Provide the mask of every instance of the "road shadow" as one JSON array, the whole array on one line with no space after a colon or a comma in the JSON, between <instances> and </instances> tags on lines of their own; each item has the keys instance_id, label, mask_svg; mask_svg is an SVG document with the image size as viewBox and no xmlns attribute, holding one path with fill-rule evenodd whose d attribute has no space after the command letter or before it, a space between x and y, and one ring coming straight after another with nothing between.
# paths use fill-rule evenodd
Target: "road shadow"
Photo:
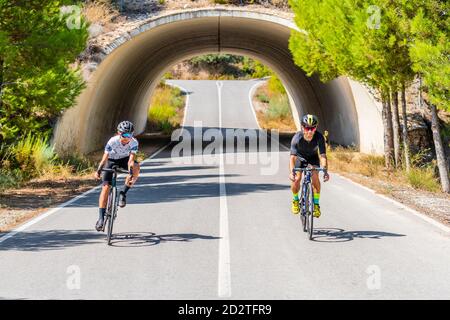
<instances>
[{"instance_id":1,"label":"road shadow","mask_svg":"<svg viewBox=\"0 0 450 320\"><path fill-rule=\"evenodd\" d=\"M165 180L166 183L157 183L150 177L147 179L140 181L127 193L127 205L138 204L170 203L178 201L209 198L216 198L220 192L220 182L184 182L172 184L167 184L168 180ZM243 183L227 182L226 187L226 193L228 197L281 190L289 190L289 186L285 184L263 183ZM98 191L67 206L69 208L97 207ZM145 182L153 184L150 186L146 185Z\"/></svg>"},{"instance_id":2,"label":"road shadow","mask_svg":"<svg viewBox=\"0 0 450 320\"><path fill-rule=\"evenodd\" d=\"M96 232L92 230L58 230L19 232L12 237L0 243L0 251L6 251L10 250L21 251L26 251L30 252L46 250L59 250L82 245L94 244L102 242L105 242L105 234Z\"/></svg>"},{"instance_id":3,"label":"road shadow","mask_svg":"<svg viewBox=\"0 0 450 320\"><path fill-rule=\"evenodd\" d=\"M403 237L407 235L401 234L392 233L381 231L347 231L342 229L336 228L318 228L314 229L314 233L312 241L319 242L329 242L331 243L352 241L356 239L380 239L386 237Z\"/></svg>"},{"instance_id":4,"label":"road shadow","mask_svg":"<svg viewBox=\"0 0 450 320\"><path fill-rule=\"evenodd\" d=\"M141 188L148 184L165 184L185 182L193 180L208 179L218 180L218 176L216 172L216 174L192 175L181 175L159 176L151 176L139 177L139 178L136 184L133 188ZM228 178L240 176L239 174L225 174L223 177ZM122 179L117 181L122 183L117 185L119 186L123 185L125 179Z\"/></svg>"},{"instance_id":5,"label":"road shadow","mask_svg":"<svg viewBox=\"0 0 450 320\"><path fill-rule=\"evenodd\" d=\"M179 144L184 148L177 148L175 153L173 149L171 155L174 157L185 157L204 154L211 155L226 153L271 152L274 151L279 152L283 152L285 147L280 144L285 138L273 135L271 131L262 129L248 128L216 127L200 127L184 126L176 130L178 135L174 135L171 141L172 146Z\"/></svg>"},{"instance_id":6,"label":"road shadow","mask_svg":"<svg viewBox=\"0 0 450 320\"><path fill-rule=\"evenodd\" d=\"M221 237L187 233L181 234L168 234L158 235L154 233L150 232L134 232L132 233L120 233L113 235L113 238L111 242L111 246L118 247L140 247L153 246L158 245L162 243L175 242L190 242L194 240L217 240Z\"/></svg>"},{"instance_id":7,"label":"road shadow","mask_svg":"<svg viewBox=\"0 0 450 320\"><path fill-rule=\"evenodd\" d=\"M181 166L161 167L148 166L149 163L145 163L141 165L141 173L159 173L172 172L177 171L175 172L184 171L204 170L211 169L218 169L218 166L187 166Z\"/></svg>"},{"instance_id":8,"label":"road shadow","mask_svg":"<svg viewBox=\"0 0 450 320\"><path fill-rule=\"evenodd\" d=\"M20 232L0 244L0 251L19 251L34 252L52 250L62 250L72 247L102 243L106 244L106 233L100 233L92 230L59 230ZM191 233L177 234L164 234L160 235L150 232L131 232L129 233L121 233L113 234L112 245L118 247L140 247L157 245L162 243L179 242L190 242L194 240L216 240L221 239L218 237Z\"/></svg>"}]
</instances>

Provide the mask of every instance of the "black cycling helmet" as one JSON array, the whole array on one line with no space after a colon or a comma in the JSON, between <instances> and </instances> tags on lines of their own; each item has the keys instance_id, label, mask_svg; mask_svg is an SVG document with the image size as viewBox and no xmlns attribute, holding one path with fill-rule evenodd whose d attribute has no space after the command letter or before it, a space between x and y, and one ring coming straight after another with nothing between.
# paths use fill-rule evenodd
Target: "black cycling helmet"
<instances>
[{"instance_id":1,"label":"black cycling helmet","mask_svg":"<svg viewBox=\"0 0 450 320\"><path fill-rule=\"evenodd\" d=\"M302 117L302 119L301 124L306 127L317 127L318 125L318 119L315 115L307 114Z\"/></svg>"},{"instance_id":2,"label":"black cycling helmet","mask_svg":"<svg viewBox=\"0 0 450 320\"><path fill-rule=\"evenodd\" d=\"M121 122L120 122L117 128L117 130L120 134L129 133L133 134L134 132L134 126L132 122L128 121L123 121Z\"/></svg>"}]
</instances>

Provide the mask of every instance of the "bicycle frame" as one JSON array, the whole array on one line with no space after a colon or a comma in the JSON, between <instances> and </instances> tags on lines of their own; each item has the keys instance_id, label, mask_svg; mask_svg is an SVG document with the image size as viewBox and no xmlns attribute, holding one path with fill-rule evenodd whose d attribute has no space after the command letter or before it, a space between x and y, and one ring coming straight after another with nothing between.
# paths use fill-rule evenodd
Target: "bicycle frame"
<instances>
[{"instance_id":1,"label":"bicycle frame","mask_svg":"<svg viewBox=\"0 0 450 320\"><path fill-rule=\"evenodd\" d=\"M312 240L313 232L313 217L314 203L312 199L313 190L312 185L312 171L325 171L321 168L310 167L305 168L293 168L294 177L296 172L304 172L301 189L302 193L300 201L301 207L301 211L300 216L302 220L303 227L303 231L308 232L309 234L309 239Z\"/></svg>"},{"instance_id":2,"label":"bicycle frame","mask_svg":"<svg viewBox=\"0 0 450 320\"><path fill-rule=\"evenodd\" d=\"M117 165L113 165L112 169L103 169L103 171L112 172L113 175L111 183L111 188L108 195L106 215L106 220L103 227L103 232L106 225L108 224L107 237L107 244L109 245L111 244L113 225L114 221L117 216L118 205L117 186L117 173L128 173L130 172L120 169Z\"/></svg>"}]
</instances>

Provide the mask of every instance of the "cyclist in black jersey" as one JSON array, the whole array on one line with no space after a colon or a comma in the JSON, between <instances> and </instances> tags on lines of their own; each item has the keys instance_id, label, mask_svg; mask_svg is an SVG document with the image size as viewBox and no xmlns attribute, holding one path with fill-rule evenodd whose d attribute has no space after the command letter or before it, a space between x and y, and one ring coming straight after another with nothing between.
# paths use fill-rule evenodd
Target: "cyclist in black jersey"
<instances>
[{"instance_id":1,"label":"cyclist in black jersey","mask_svg":"<svg viewBox=\"0 0 450 320\"><path fill-rule=\"evenodd\" d=\"M304 116L303 115L301 123L302 130L296 133L291 141L289 171L290 172L291 188L293 194L292 211L294 214L298 214L300 210L299 205L299 198L298 194L300 190L300 184L302 176L302 172L297 172L294 176L293 169L297 167L304 168L302 167L312 166L324 168L324 180L325 182L329 180L329 175L327 171L327 163L325 137L317 131L318 121L317 117L313 115L308 114ZM319 176L317 171L312 171L312 178L314 206L314 217L320 217L320 208L319 201L321 188L320 183Z\"/></svg>"}]
</instances>

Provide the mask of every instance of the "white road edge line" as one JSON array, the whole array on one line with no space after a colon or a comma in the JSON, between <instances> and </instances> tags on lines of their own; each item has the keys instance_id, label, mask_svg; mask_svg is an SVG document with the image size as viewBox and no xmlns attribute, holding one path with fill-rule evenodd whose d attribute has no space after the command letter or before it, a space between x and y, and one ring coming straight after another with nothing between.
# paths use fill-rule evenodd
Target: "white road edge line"
<instances>
[{"instance_id":1,"label":"white road edge line","mask_svg":"<svg viewBox=\"0 0 450 320\"><path fill-rule=\"evenodd\" d=\"M21 232L25 230L31 226L44 219L57 212L63 208L73 203L91 193L100 188L100 185L99 185L81 194L70 200L69 200L46 212L18 227L10 231L5 235L0 238L0 243L1 243L17 234L17 233ZM140 163L147 162L156 156L162 151L172 143L168 143L159 149L149 157Z\"/></svg>"},{"instance_id":2,"label":"white road edge line","mask_svg":"<svg viewBox=\"0 0 450 320\"><path fill-rule=\"evenodd\" d=\"M253 93L256 89L258 87L262 85L268 81L264 81L262 80L260 81L259 81L252 86L249 92L248 99L249 97L249 104L255 119L257 125L259 130L263 130L262 129L257 118L256 112L254 107L252 99Z\"/></svg>"},{"instance_id":3,"label":"white road edge line","mask_svg":"<svg viewBox=\"0 0 450 320\"><path fill-rule=\"evenodd\" d=\"M350 179L338 173L332 173L347 181L364 189L369 192L390 202L398 207L398 208L403 209L411 213L425 221L442 230L442 231L450 233L450 227L447 226L427 216L422 213L407 206L398 201L378 193L374 190L361 184Z\"/></svg>"},{"instance_id":4,"label":"white road edge line","mask_svg":"<svg viewBox=\"0 0 450 320\"><path fill-rule=\"evenodd\" d=\"M221 149L219 171L219 183L220 205L220 229L219 250L218 273L218 296L224 298L231 296L231 282L230 259L229 229L228 220L228 212L226 194L226 188L224 164L224 153L222 152L223 144L220 149ZM222 116L221 93L223 82L217 80L216 84L218 89L219 113L219 127L222 128Z\"/></svg>"}]
</instances>

